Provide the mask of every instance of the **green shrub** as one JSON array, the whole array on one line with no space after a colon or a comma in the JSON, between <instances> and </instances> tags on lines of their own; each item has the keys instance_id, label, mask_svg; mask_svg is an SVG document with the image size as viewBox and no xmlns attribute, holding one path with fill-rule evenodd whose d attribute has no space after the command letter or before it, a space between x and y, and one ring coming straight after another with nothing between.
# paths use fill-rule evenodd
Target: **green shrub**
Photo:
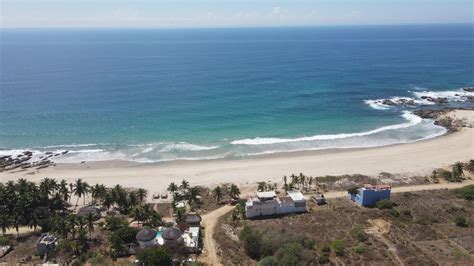
<instances>
[{"instance_id":1,"label":"green shrub","mask_svg":"<svg viewBox=\"0 0 474 266\"><path fill-rule=\"evenodd\" d=\"M382 200L377 201L375 205L376 208L381 209L391 209L393 206L392 202L390 200L386 199L382 199Z\"/></svg>"},{"instance_id":2,"label":"green shrub","mask_svg":"<svg viewBox=\"0 0 474 266\"><path fill-rule=\"evenodd\" d=\"M8 238L1 236L0 237L0 246L5 246L10 245L10 240Z\"/></svg>"},{"instance_id":3,"label":"green shrub","mask_svg":"<svg viewBox=\"0 0 474 266\"><path fill-rule=\"evenodd\" d=\"M257 265L260 266L278 266L278 261L276 257L272 256L268 256L259 261Z\"/></svg>"},{"instance_id":4,"label":"green shrub","mask_svg":"<svg viewBox=\"0 0 474 266\"><path fill-rule=\"evenodd\" d=\"M364 246L358 246L354 248L353 251L358 254L362 254L366 252L367 252L367 248Z\"/></svg>"},{"instance_id":5,"label":"green shrub","mask_svg":"<svg viewBox=\"0 0 474 266\"><path fill-rule=\"evenodd\" d=\"M457 215L454 220L455 224L460 227L466 227L468 226L466 218L462 215Z\"/></svg>"},{"instance_id":6,"label":"green shrub","mask_svg":"<svg viewBox=\"0 0 474 266\"><path fill-rule=\"evenodd\" d=\"M352 230L351 233L357 238L359 242L366 242L364 241L368 240L368 235L367 235L362 227L358 225L359 226L355 226Z\"/></svg>"},{"instance_id":7,"label":"green shrub","mask_svg":"<svg viewBox=\"0 0 474 266\"><path fill-rule=\"evenodd\" d=\"M407 209L402 209L401 211L401 215L402 214L406 216L411 216L411 211Z\"/></svg>"},{"instance_id":8,"label":"green shrub","mask_svg":"<svg viewBox=\"0 0 474 266\"><path fill-rule=\"evenodd\" d=\"M469 185L455 190L454 193L459 197L470 201L474 200L474 185Z\"/></svg>"},{"instance_id":9,"label":"green shrub","mask_svg":"<svg viewBox=\"0 0 474 266\"><path fill-rule=\"evenodd\" d=\"M171 265L172 259L172 255L170 251L166 248L162 246L160 247L155 247L146 249L141 252L141 253L137 255L137 259L140 261L140 265L148 266L161 265L165 266L166 265Z\"/></svg>"},{"instance_id":10,"label":"green shrub","mask_svg":"<svg viewBox=\"0 0 474 266\"><path fill-rule=\"evenodd\" d=\"M329 253L331 250L329 246L329 245L326 244L321 247L321 252L324 253Z\"/></svg>"},{"instance_id":11,"label":"green shrub","mask_svg":"<svg viewBox=\"0 0 474 266\"><path fill-rule=\"evenodd\" d=\"M115 231L119 229L120 228L128 226L128 221L124 218L116 216L107 216L105 219L105 224L107 229L111 231Z\"/></svg>"},{"instance_id":12,"label":"green shrub","mask_svg":"<svg viewBox=\"0 0 474 266\"><path fill-rule=\"evenodd\" d=\"M352 187L347 190L349 194L353 195L354 197L357 193L358 194L359 187L355 186L353 187Z\"/></svg>"},{"instance_id":13,"label":"green shrub","mask_svg":"<svg viewBox=\"0 0 474 266\"><path fill-rule=\"evenodd\" d=\"M334 240L331 244L331 248L335 253L335 254L339 256L343 256L345 252L345 248L342 240Z\"/></svg>"},{"instance_id":14,"label":"green shrub","mask_svg":"<svg viewBox=\"0 0 474 266\"><path fill-rule=\"evenodd\" d=\"M328 264L330 261L329 255L327 253L323 253L318 259L319 264Z\"/></svg>"}]
</instances>

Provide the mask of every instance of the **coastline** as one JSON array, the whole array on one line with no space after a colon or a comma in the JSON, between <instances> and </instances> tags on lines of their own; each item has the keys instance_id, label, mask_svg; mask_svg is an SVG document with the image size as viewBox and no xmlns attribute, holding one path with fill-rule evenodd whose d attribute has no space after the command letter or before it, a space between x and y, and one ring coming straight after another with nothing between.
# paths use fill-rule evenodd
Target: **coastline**
<instances>
[{"instance_id":1,"label":"coastline","mask_svg":"<svg viewBox=\"0 0 474 266\"><path fill-rule=\"evenodd\" d=\"M211 186L220 183L232 182L244 186L253 184L260 181L281 182L282 176L302 172L311 176L354 174L376 175L381 172L386 172L407 175L427 175L434 169L447 166L456 161L466 161L474 158L474 130L471 126L474 122L474 110L455 110L442 115L455 119L463 119L468 125L463 127L458 131L434 138L411 143L369 148L341 149L281 153L236 159L193 161L178 161L146 164L123 161L105 161L85 163L61 164L36 171L30 170L13 173L5 171L0 173L0 182L5 182L19 178L26 178L32 181L38 181L45 177L70 180L81 178L90 184L102 183L108 186L119 184L126 187L142 187L148 189L151 193L158 192L164 192L170 182L177 182L185 178L193 185Z\"/></svg>"}]
</instances>

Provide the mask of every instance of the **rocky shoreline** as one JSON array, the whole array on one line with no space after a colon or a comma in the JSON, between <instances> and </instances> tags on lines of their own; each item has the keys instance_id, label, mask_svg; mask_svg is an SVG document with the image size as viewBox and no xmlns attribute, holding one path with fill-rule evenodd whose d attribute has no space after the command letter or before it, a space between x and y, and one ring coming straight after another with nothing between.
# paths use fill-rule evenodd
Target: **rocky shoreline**
<instances>
[{"instance_id":1,"label":"rocky shoreline","mask_svg":"<svg viewBox=\"0 0 474 266\"><path fill-rule=\"evenodd\" d=\"M432 109L421 109L413 111L413 115L414 114L424 119L433 119L435 125L438 125L444 127L448 130L448 133L456 132L460 130L464 127L472 127L472 125L461 119L454 119L446 115L446 114L455 110L474 110L474 109L470 108L452 108L444 107L446 108Z\"/></svg>"},{"instance_id":2,"label":"rocky shoreline","mask_svg":"<svg viewBox=\"0 0 474 266\"><path fill-rule=\"evenodd\" d=\"M33 158L33 151L25 151L20 154L16 155L8 155L0 157L0 172L6 171L10 171L14 170L23 171L30 169L34 169L38 170L46 168L52 166L56 165L52 159L53 157L57 157L68 153L68 151L56 152L57 153L51 152L45 152L44 156L41 156L37 158Z\"/></svg>"}]
</instances>

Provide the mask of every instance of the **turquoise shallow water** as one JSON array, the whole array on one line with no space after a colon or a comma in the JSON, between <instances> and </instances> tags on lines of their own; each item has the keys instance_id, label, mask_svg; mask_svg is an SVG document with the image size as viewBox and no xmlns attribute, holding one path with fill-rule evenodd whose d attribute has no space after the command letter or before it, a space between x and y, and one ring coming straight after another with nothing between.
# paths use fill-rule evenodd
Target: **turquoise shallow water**
<instances>
[{"instance_id":1,"label":"turquoise shallow water","mask_svg":"<svg viewBox=\"0 0 474 266\"><path fill-rule=\"evenodd\" d=\"M0 46L0 154L14 153L26 149L42 152L49 150L70 150L69 154L57 159L63 161L126 159L144 162L184 159L228 158L287 151L376 146L415 141L444 134L444 129L406 113L412 108L389 107L378 104L375 100L398 96L418 100L417 107L427 104L421 97L430 93L449 97L451 104L469 104L460 88L473 85L473 25L430 25L426 26L374 26L295 28L159 30L72 30L65 29L2 30Z\"/></svg>"}]
</instances>

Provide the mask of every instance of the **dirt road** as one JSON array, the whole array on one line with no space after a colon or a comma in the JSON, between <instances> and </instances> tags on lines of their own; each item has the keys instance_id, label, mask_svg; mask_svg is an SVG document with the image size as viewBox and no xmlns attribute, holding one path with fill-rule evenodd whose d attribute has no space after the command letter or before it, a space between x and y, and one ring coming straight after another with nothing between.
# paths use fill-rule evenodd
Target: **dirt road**
<instances>
[{"instance_id":1,"label":"dirt road","mask_svg":"<svg viewBox=\"0 0 474 266\"><path fill-rule=\"evenodd\" d=\"M213 235L214 229L219 218L234 209L234 206L226 205L207 214L202 216L202 225L205 231L204 238L204 248L203 257L199 260L209 265L220 265L219 259L217 255L216 244Z\"/></svg>"},{"instance_id":2,"label":"dirt road","mask_svg":"<svg viewBox=\"0 0 474 266\"><path fill-rule=\"evenodd\" d=\"M204 241L204 250L203 257L199 260L209 265L221 265L217 253L217 249L213 234L218 219L222 216L231 211L235 207L226 205L203 216L202 224L205 228ZM417 185L402 187L396 187L392 188L392 193L397 193L421 191L426 190L449 189L454 189L474 184L474 180L467 180L461 183L445 183L433 184ZM327 199L345 197L347 196L347 191L332 191L324 194ZM307 201L314 195L306 195Z\"/></svg>"}]
</instances>

